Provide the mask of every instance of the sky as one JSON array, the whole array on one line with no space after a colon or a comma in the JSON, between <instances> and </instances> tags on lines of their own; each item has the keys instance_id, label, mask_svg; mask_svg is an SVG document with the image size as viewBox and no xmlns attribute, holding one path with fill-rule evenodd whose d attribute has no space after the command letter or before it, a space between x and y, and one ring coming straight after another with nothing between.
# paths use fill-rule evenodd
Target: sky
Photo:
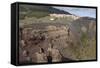
<instances>
[{"instance_id":1,"label":"sky","mask_svg":"<svg viewBox=\"0 0 100 68\"><path fill-rule=\"evenodd\" d=\"M72 14L82 17L87 17L85 16L89 17L96 18L96 9L92 8L83 8L71 7L53 7L55 8L66 11Z\"/></svg>"}]
</instances>

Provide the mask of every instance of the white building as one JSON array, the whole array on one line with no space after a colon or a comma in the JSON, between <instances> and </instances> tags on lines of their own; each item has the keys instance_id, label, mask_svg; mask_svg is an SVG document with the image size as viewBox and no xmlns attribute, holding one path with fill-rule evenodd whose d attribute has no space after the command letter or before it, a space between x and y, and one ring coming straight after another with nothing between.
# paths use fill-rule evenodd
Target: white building
<instances>
[{"instance_id":1,"label":"white building","mask_svg":"<svg viewBox=\"0 0 100 68\"><path fill-rule=\"evenodd\" d=\"M79 18L79 16L72 15L62 14L57 14L53 13L55 14L50 14L50 17L62 18L70 17L74 19L75 20Z\"/></svg>"}]
</instances>

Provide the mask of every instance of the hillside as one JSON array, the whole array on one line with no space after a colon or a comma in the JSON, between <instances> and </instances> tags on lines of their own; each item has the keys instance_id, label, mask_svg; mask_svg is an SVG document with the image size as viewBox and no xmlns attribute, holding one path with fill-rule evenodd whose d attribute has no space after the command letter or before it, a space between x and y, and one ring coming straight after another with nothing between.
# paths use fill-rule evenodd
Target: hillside
<instances>
[{"instance_id":1,"label":"hillside","mask_svg":"<svg viewBox=\"0 0 100 68\"><path fill-rule=\"evenodd\" d=\"M62 10L57 9L49 6L40 6L24 5L20 5L20 13L19 28L20 26L19 34L20 38L19 42L20 42L19 48L20 59L19 57L20 62L29 62L36 63L36 58L38 57L35 57L35 53L39 51L40 48L43 48L45 54L47 54L47 50L51 44L54 48L58 49L59 52L63 58L63 59L67 58L69 58L65 60L61 60L60 62L67 61L69 59L75 61L84 60L89 60L96 59L96 20L95 18L87 17L79 17L76 19L72 18L74 17L78 17ZM49 16L49 14L53 14L54 12L56 16L58 15L58 17L54 17ZM59 17L59 16L63 16L64 13L65 17ZM26 53L26 54L23 52L29 52L29 54ZM68 15L70 16L65 16ZM28 56L28 61L27 59ZM27 58L26 56L27 54ZM58 55L57 57L59 57ZM71 16L73 17L70 17Z\"/></svg>"},{"instance_id":2,"label":"hillside","mask_svg":"<svg viewBox=\"0 0 100 68\"><path fill-rule=\"evenodd\" d=\"M47 16L50 14L54 13L59 14L67 14L72 15L68 12L65 12L65 11L54 8L50 6L41 6L33 5L35 6L31 5L20 5L19 7L20 19L24 19L26 17L24 16L31 17L35 17L39 18Z\"/></svg>"},{"instance_id":3,"label":"hillside","mask_svg":"<svg viewBox=\"0 0 100 68\"><path fill-rule=\"evenodd\" d=\"M96 52L96 22L94 18L86 17L82 17L72 22L70 26L71 31L74 37L76 37L78 43L77 43L75 47L77 48L76 51L77 52L73 51L78 54L75 55L77 55L77 59L83 60L90 59L95 59L96 55L95 56ZM73 41L75 41L74 39Z\"/></svg>"},{"instance_id":4,"label":"hillside","mask_svg":"<svg viewBox=\"0 0 100 68\"><path fill-rule=\"evenodd\" d=\"M95 18L87 17L80 17L79 19L75 20L73 22L72 21L70 26L74 33L74 30L79 36L83 34L80 33L86 33L90 35L94 33L95 33L96 27L96 22ZM95 36L94 34L93 36ZM90 32L91 32L91 33L90 34Z\"/></svg>"}]
</instances>

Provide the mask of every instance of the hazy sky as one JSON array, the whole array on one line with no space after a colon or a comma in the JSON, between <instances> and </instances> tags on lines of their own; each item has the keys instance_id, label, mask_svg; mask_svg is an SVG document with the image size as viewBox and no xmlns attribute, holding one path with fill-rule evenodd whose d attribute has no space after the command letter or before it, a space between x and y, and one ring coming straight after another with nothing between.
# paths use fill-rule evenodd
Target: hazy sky
<instances>
[{"instance_id":1,"label":"hazy sky","mask_svg":"<svg viewBox=\"0 0 100 68\"><path fill-rule=\"evenodd\" d=\"M70 7L53 7L55 8L69 12L69 13L77 15L82 17L85 16L96 18L96 9L90 8L82 8Z\"/></svg>"}]
</instances>

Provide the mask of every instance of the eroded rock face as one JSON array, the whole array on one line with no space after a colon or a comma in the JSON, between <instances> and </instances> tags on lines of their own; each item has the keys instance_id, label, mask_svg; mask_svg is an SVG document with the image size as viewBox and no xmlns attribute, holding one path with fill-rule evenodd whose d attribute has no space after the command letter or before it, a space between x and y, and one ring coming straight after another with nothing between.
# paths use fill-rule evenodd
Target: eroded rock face
<instances>
[{"instance_id":1,"label":"eroded rock face","mask_svg":"<svg viewBox=\"0 0 100 68\"><path fill-rule=\"evenodd\" d=\"M44 54L47 59L45 61L48 62L61 62L67 60L65 61L76 60L85 60L90 58L93 59L95 58L95 38L96 26L95 21L93 21L90 19L85 18L82 18L78 19L74 21L69 25L60 25L58 26L54 25L50 25L43 27L42 25L42 29L38 28L40 29L35 29L33 26L29 27L24 27L21 32L20 37L21 38L19 42L20 42L19 50L20 54L19 52L20 59L19 57L20 62L28 62L26 61L30 62L35 63L41 62L41 64L44 57L43 56ZM37 60L36 54L37 55L42 56L41 59L42 59L41 61ZM52 53L52 55L48 55L49 52L48 51L50 45L52 45L50 53ZM42 53L39 53L39 51L42 47L43 51ZM25 51L24 53L24 50L28 52L29 54L26 56L25 57L26 53ZM91 50L93 50L93 54L92 56ZM59 55L62 57L58 58L60 57L56 55ZM52 56L54 55L55 53L55 56ZM68 59L69 57L70 59L70 60ZM43 62L44 64L44 60ZM90 48L92 49L89 49ZM56 59L55 57L56 56Z\"/></svg>"},{"instance_id":2,"label":"eroded rock face","mask_svg":"<svg viewBox=\"0 0 100 68\"><path fill-rule=\"evenodd\" d=\"M28 56L33 60L31 61L35 63L36 62L36 58L38 58L34 55L39 52L39 48L43 48L44 52L44 54L45 52L47 57L48 47L49 49L49 44L53 44L51 45L55 47L55 49L53 49L55 52L52 51L52 53L56 53L57 52L58 53L59 51L59 55L61 53L62 49L67 47L67 45L68 47L71 40L71 38L67 35L70 34L71 34L69 30L68 31L69 27L64 26L56 27L58 26L54 26L50 25L52 26L48 26L43 30L39 29L37 30L30 28L25 28L21 31L23 32L22 35L23 36L22 40L19 41L21 42L20 46L23 46L21 48L23 52L22 53L21 55L24 56L28 55L26 56ZM62 56L62 55L66 57L65 54L60 55ZM27 55L27 50L29 54ZM52 59L54 57L52 54ZM61 61L61 57L59 60ZM19 60L22 61L23 63L23 60ZM55 58L54 61L56 61ZM24 48L24 52L23 50ZM21 56L20 58L22 58ZM56 57L57 59L57 56Z\"/></svg>"}]
</instances>

